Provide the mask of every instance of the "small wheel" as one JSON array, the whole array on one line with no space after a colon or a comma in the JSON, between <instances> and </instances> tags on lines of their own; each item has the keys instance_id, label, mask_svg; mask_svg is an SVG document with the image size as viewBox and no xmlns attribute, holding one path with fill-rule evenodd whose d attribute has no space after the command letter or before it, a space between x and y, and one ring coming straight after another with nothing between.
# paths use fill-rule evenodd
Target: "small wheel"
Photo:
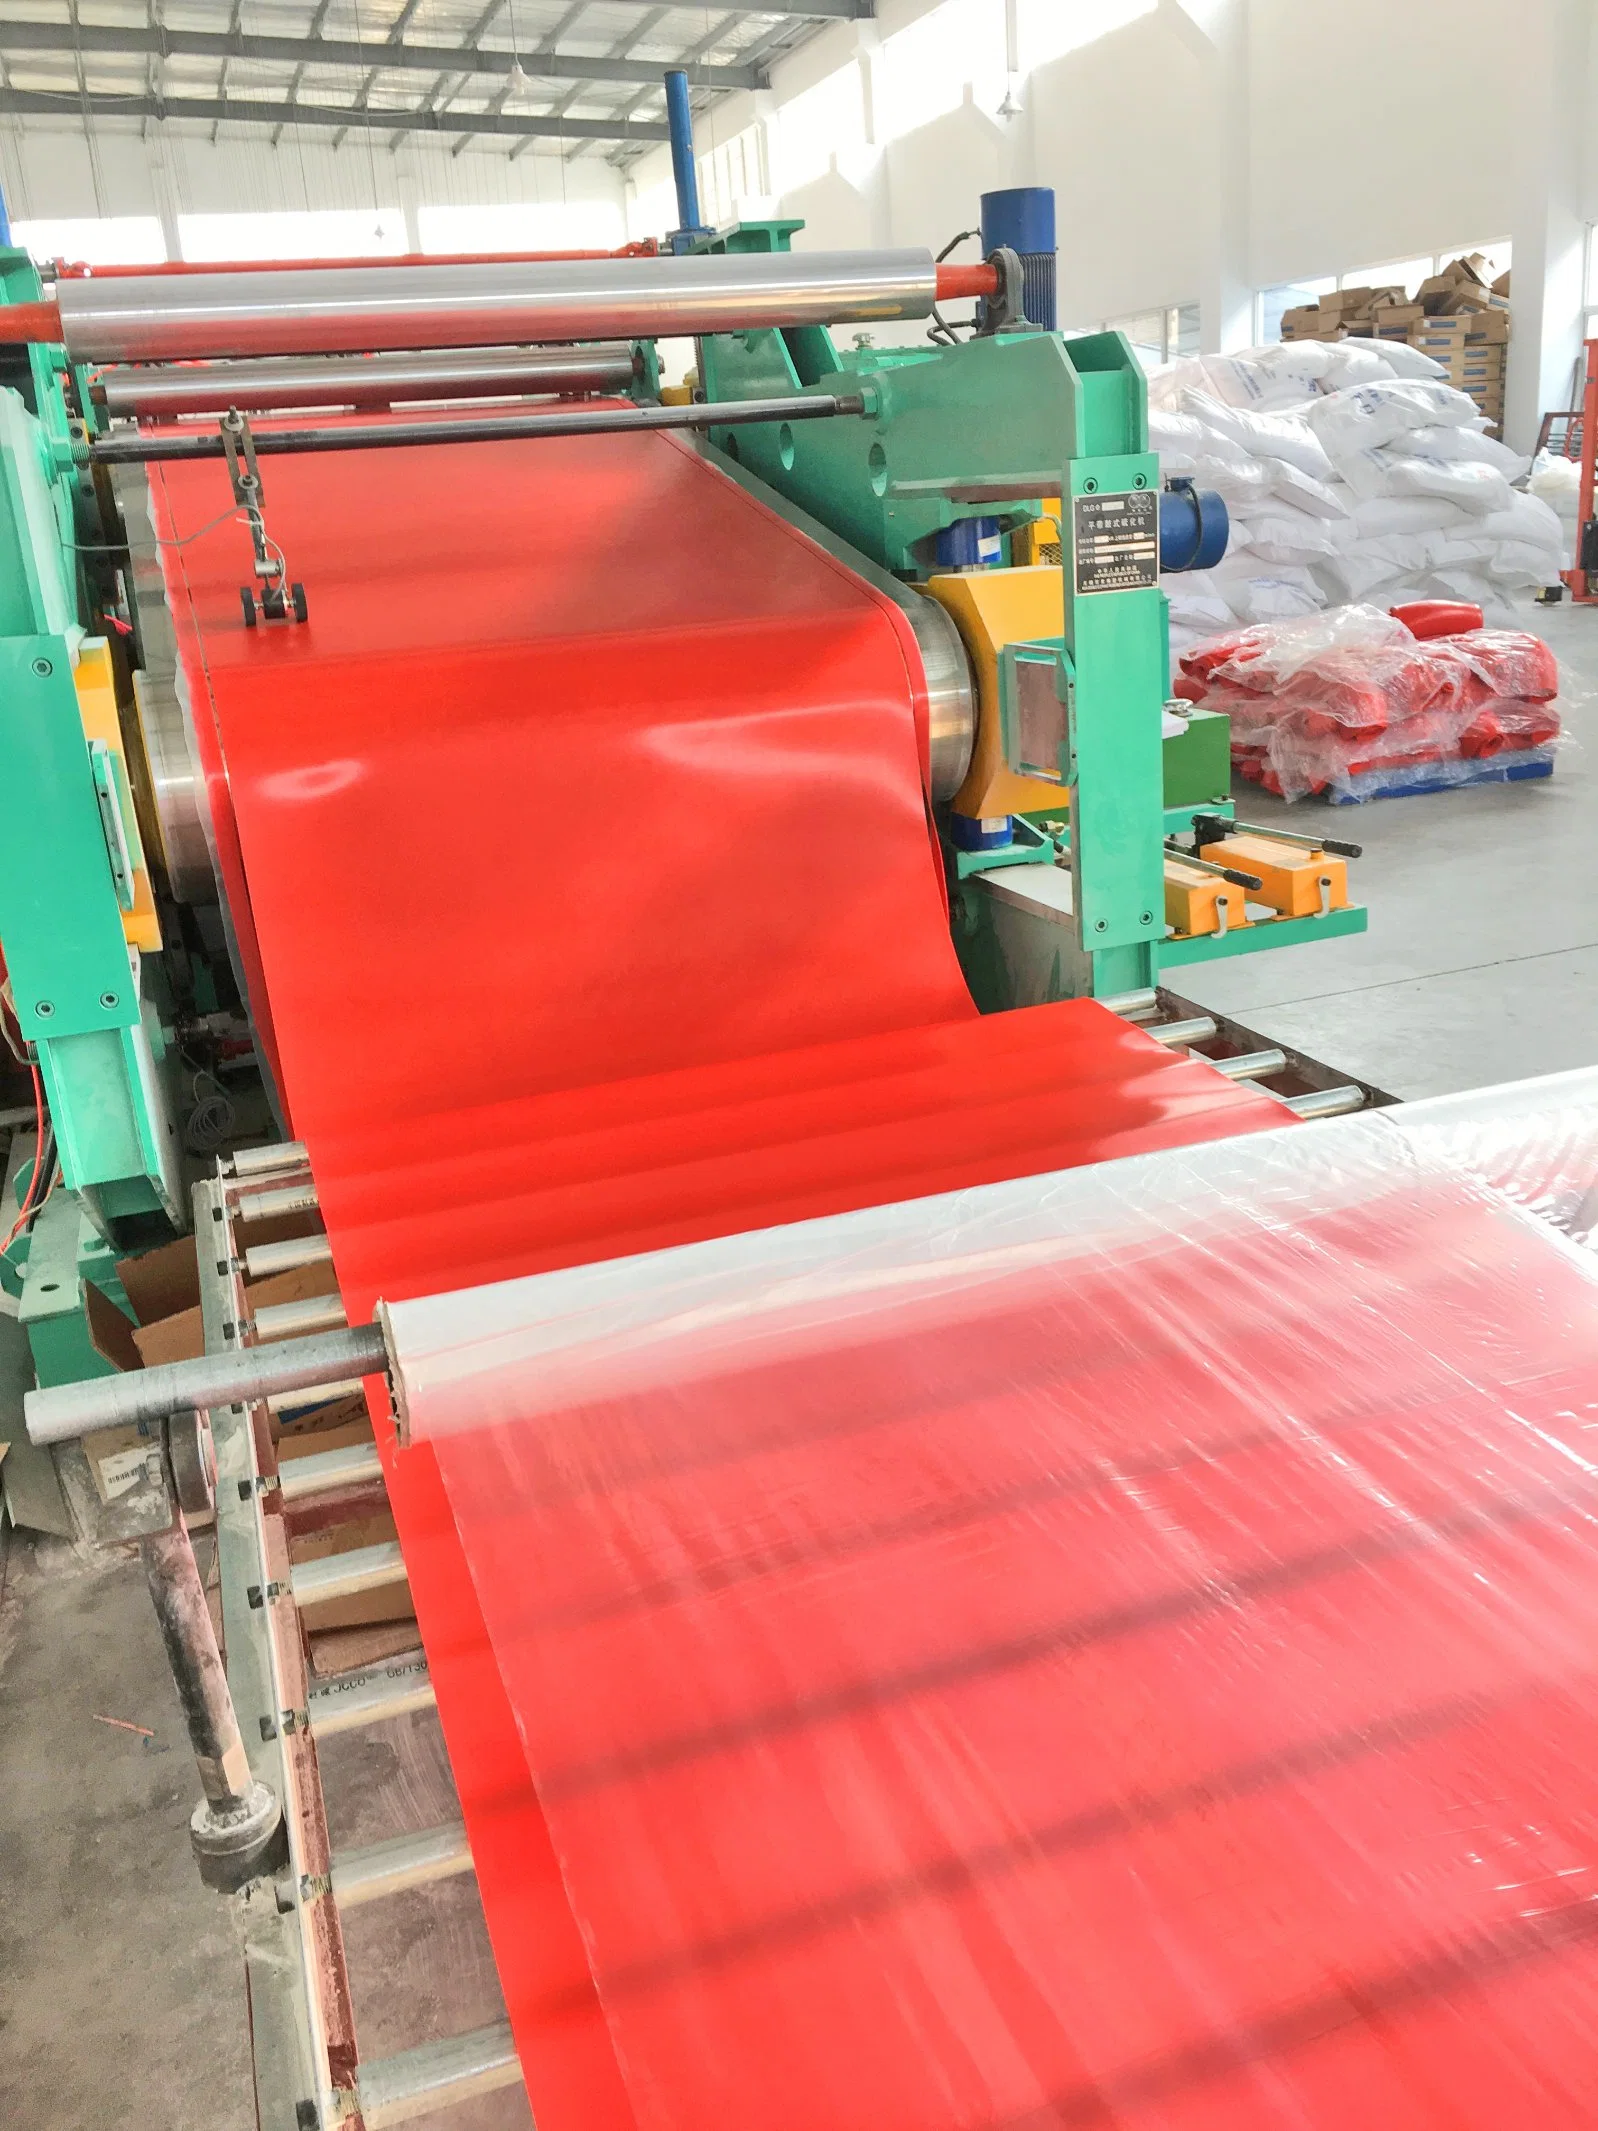
<instances>
[{"instance_id":1,"label":"small wheel","mask_svg":"<svg viewBox=\"0 0 1598 2131\"><path fill-rule=\"evenodd\" d=\"M265 617L274 620L281 620L285 618L286 610L286 601L281 587L271 587L262 594L261 603Z\"/></svg>"},{"instance_id":2,"label":"small wheel","mask_svg":"<svg viewBox=\"0 0 1598 2131\"><path fill-rule=\"evenodd\" d=\"M308 620L308 603L303 583L295 582L291 588L291 600L295 622L304 623Z\"/></svg>"},{"instance_id":3,"label":"small wheel","mask_svg":"<svg viewBox=\"0 0 1598 2131\"><path fill-rule=\"evenodd\" d=\"M253 628L257 625L257 613L255 600L252 590L247 586L240 586L240 598L245 626Z\"/></svg>"}]
</instances>

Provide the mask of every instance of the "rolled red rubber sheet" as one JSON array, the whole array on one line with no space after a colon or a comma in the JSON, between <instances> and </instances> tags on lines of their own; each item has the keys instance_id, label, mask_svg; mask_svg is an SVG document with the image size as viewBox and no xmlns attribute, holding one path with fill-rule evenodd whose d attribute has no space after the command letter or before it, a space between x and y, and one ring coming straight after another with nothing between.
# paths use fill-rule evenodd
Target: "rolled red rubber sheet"
<instances>
[{"instance_id":1,"label":"rolled red rubber sheet","mask_svg":"<svg viewBox=\"0 0 1598 2131\"><path fill-rule=\"evenodd\" d=\"M251 999L270 1008L278 1073L295 1130L308 1144L351 1322L390 1302L1283 1123L1281 1108L1084 1002L979 1019L958 973L924 793L925 701L918 651L899 610L691 450L658 435L271 461L266 522L309 594L309 623L245 629L238 595L250 552L240 526L200 531L227 502L219 467L160 465L151 478L167 567L184 677ZM390 1490L510 2016L540 2131L606 2131L650 2120L591 1978L586 1888L562 1874L432 1447L395 1453L379 1420Z\"/></svg>"}]
</instances>

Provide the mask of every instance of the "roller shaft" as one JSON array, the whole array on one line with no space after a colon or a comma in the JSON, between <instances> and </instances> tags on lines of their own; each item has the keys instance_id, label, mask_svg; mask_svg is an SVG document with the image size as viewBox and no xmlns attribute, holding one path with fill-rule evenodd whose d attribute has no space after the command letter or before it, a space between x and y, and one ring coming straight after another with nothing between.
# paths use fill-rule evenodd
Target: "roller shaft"
<instances>
[{"instance_id":1,"label":"roller shaft","mask_svg":"<svg viewBox=\"0 0 1598 2131\"><path fill-rule=\"evenodd\" d=\"M158 416L304 408L374 408L412 401L537 393L626 392L633 383L637 358L625 342L578 348L444 350L349 359L336 357L282 358L176 365L169 368L112 367L95 378L92 394L112 417Z\"/></svg>"},{"instance_id":2,"label":"roller shaft","mask_svg":"<svg viewBox=\"0 0 1598 2131\"><path fill-rule=\"evenodd\" d=\"M754 328L921 318L931 314L940 271L926 250L782 254L725 254L398 267L364 276L322 269L62 280L55 289L62 338L74 360L108 363L687 336Z\"/></svg>"},{"instance_id":3,"label":"roller shaft","mask_svg":"<svg viewBox=\"0 0 1598 2131\"><path fill-rule=\"evenodd\" d=\"M632 430L703 428L768 421L792 422L866 412L861 395L797 395L773 399L623 409L600 408L556 412L436 418L417 423L347 424L328 428L255 431L254 448L259 456L543 438L625 432ZM87 447L89 461L103 464L221 458L226 450L220 432L189 434L135 432L116 435Z\"/></svg>"},{"instance_id":4,"label":"roller shaft","mask_svg":"<svg viewBox=\"0 0 1598 2131\"><path fill-rule=\"evenodd\" d=\"M38 1445L70 1440L104 1429L159 1421L187 1409L204 1410L340 1380L387 1373L388 1353L381 1327L370 1323L308 1338L234 1350L105 1377L33 1390L25 1394L25 1418L30 1439Z\"/></svg>"}]
</instances>

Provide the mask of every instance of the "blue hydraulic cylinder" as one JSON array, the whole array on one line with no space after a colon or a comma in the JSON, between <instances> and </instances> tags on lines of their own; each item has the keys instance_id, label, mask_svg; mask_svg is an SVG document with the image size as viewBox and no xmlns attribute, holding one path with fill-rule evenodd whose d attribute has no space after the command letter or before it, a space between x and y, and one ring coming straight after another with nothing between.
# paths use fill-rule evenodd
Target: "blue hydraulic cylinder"
<instances>
[{"instance_id":1,"label":"blue hydraulic cylinder","mask_svg":"<svg viewBox=\"0 0 1598 2131\"><path fill-rule=\"evenodd\" d=\"M1159 498L1160 568L1165 574L1212 568L1225 556L1229 538L1229 514L1223 498L1214 491L1197 491L1190 479L1173 478Z\"/></svg>"},{"instance_id":2,"label":"blue hydraulic cylinder","mask_svg":"<svg viewBox=\"0 0 1598 2131\"><path fill-rule=\"evenodd\" d=\"M670 69L665 75L666 108L678 212L678 229L672 233L674 250L686 248L676 240L696 238L707 233L701 220L688 77L683 69Z\"/></svg>"},{"instance_id":3,"label":"blue hydraulic cylinder","mask_svg":"<svg viewBox=\"0 0 1598 2131\"><path fill-rule=\"evenodd\" d=\"M1055 194L1051 187L1018 187L981 194L981 242L984 258L1003 245L1016 252L1021 258L1025 315L1032 324L1056 331L1058 323Z\"/></svg>"},{"instance_id":4,"label":"blue hydraulic cylinder","mask_svg":"<svg viewBox=\"0 0 1598 2131\"><path fill-rule=\"evenodd\" d=\"M3 190L0 190L0 247L9 247L12 242L11 232L8 213L4 197Z\"/></svg>"}]
</instances>

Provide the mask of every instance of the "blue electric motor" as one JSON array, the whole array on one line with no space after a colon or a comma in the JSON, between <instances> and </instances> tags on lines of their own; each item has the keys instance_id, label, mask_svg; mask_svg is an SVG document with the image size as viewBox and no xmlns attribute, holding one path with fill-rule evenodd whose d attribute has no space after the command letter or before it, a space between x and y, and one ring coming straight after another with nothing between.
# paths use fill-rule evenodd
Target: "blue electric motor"
<instances>
[{"instance_id":1,"label":"blue electric motor","mask_svg":"<svg viewBox=\"0 0 1598 2131\"><path fill-rule=\"evenodd\" d=\"M1229 515L1223 498L1213 491L1197 491L1190 478L1173 477L1159 497L1160 565L1162 573L1177 573L1211 568L1225 556L1229 537Z\"/></svg>"},{"instance_id":2,"label":"blue electric motor","mask_svg":"<svg viewBox=\"0 0 1598 2131\"><path fill-rule=\"evenodd\" d=\"M981 243L984 259L1001 246L1015 251L1021 259L1025 316L1032 324L1057 331L1057 252L1054 189L1047 187L1019 187L981 194Z\"/></svg>"}]
</instances>

